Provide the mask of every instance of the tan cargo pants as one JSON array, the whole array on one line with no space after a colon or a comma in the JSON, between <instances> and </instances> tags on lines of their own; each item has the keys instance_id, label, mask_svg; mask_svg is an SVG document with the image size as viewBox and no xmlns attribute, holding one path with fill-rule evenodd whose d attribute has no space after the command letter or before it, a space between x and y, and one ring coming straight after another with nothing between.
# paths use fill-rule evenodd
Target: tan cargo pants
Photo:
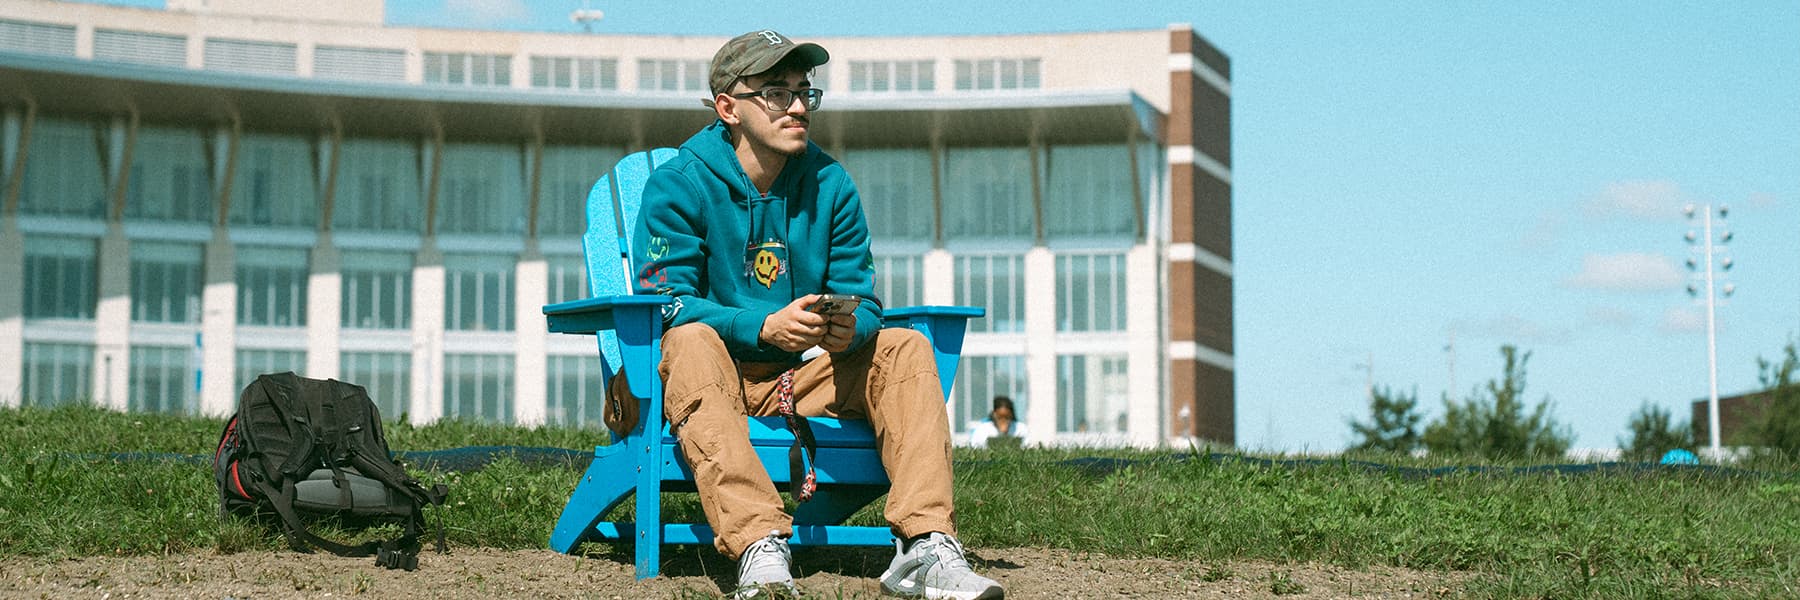
<instances>
[{"instance_id":1,"label":"tan cargo pants","mask_svg":"<svg viewBox=\"0 0 1800 600\"><path fill-rule=\"evenodd\" d=\"M878 450L891 484L883 516L902 539L935 531L954 534L950 432L944 400L930 344L921 333L908 329L886 328L854 352L823 355L796 366L793 381L795 409L799 415L868 419L874 431ZM788 365L757 363L735 364L717 333L705 324L689 324L666 331L662 341L665 411L692 471L706 517L715 532L715 548L734 561L752 543L774 531L790 536L793 524L773 483L749 444L746 417L778 415L777 380Z\"/></svg>"}]
</instances>

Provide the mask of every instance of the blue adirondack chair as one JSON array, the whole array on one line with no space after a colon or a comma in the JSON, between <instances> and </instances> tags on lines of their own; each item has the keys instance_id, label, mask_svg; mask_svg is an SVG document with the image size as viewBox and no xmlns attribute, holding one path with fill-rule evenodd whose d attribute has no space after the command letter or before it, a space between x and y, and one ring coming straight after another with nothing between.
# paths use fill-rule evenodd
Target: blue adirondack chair
<instances>
[{"instance_id":1,"label":"blue adirondack chair","mask_svg":"<svg viewBox=\"0 0 1800 600\"><path fill-rule=\"evenodd\" d=\"M550 332L597 335L603 375L609 383L614 372L625 371L631 395L639 400L641 418L633 430L595 449L595 457L560 515L549 542L552 550L571 554L584 541L629 541L634 544L637 578L657 576L662 544L711 544L713 533L707 524L663 523L660 492L693 491L692 475L664 419L662 385L657 368L660 362L661 308L671 300L663 295L631 295L630 241L645 181L655 166L675 156L676 150L664 148L627 155L594 185L587 199L587 228L584 241L592 298L544 306ZM893 543L889 528L839 525L850 515L887 492L888 480L874 445L873 431L865 420L811 418L818 449L815 465L819 491L796 510L792 545L884 546ZM979 307L937 306L885 309L883 326L920 330L931 341L946 398L956 371L967 319L984 315ZM781 417L752 417L749 424L752 446L778 487L791 481L787 454L794 440ZM602 517L634 493L636 522L602 522Z\"/></svg>"}]
</instances>

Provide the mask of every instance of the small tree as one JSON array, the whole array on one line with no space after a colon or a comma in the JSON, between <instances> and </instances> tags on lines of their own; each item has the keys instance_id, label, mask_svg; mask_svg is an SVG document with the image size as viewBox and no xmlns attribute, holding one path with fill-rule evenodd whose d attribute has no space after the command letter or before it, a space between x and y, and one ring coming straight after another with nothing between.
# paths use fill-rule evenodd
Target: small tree
<instances>
[{"instance_id":1,"label":"small tree","mask_svg":"<svg viewBox=\"0 0 1800 600\"><path fill-rule=\"evenodd\" d=\"M1444 399L1445 415L1427 425L1422 441L1431 453L1440 454L1505 458L1563 455L1573 443L1573 433L1565 426L1559 426L1549 414L1550 400L1545 397L1527 417L1524 406L1525 365L1531 355L1528 351L1521 356L1513 345L1505 345L1500 349L1505 362L1501 379L1489 381L1485 387L1486 397L1472 397L1461 403L1454 402L1446 395Z\"/></svg>"},{"instance_id":2,"label":"small tree","mask_svg":"<svg viewBox=\"0 0 1800 600\"><path fill-rule=\"evenodd\" d=\"M1759 378L1764 388L1765 407L1760 417L1751 422L1744 432L1743 441L1766 452L1782 455L1791 459L1800 458L1800 383L1795 380L1796 373L1800 373L1800 359L1794 342L1790 341L1785 348L1783 359L1778 363L1759 358Z\"/></svg>"},{"instance_id":3,"label":"small tree","mask_svg":"<svg viewBox=\"0 0 1800 600\"><path fill-rule=\"evenodd\" d=\"M1366 424L1352 419L1350 426L1360 440L1352 446L1352 450L1375 451L1408 454L1420 446L1419 422L1421 418L1416 412L1417 393L1403 394L1385 386L1373 390L1370 402L1370 422Z\"/></svg>"},{"instance_id":4,"label":"small tree","mask_svg":"<svg viewBox=\"0 0 1800 600\"><path fill-rule=\"evenodd\" d=\"M1628 422L1631 438L1619 440L1622 455L1626 460L1649 461L1659 460L1666 452L1676 449L1693 450L1695 446L1692 426L1685 420L1678 425L1672 425L1672 414L1668 409L1645 402Z\"/></svg>"}]
</instances>

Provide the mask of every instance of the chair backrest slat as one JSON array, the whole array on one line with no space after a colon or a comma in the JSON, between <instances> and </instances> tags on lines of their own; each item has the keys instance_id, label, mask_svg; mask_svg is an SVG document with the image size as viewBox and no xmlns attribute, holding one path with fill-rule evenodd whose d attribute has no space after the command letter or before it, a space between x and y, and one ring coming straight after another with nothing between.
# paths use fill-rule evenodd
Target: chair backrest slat
<instances>
[{"instance_id":1,"label":"chair backrest slat","mask_svg":"<svg viewBox=\"0 0 1800 600\"><path fill-rule=\"evenodd\" d=\"M587 227L583 239L590 291L592 298L632 294L630 246L645 183L655 167L675 156L678 152L670 147L637 152L624 157L597 181L590 191L586 200ZM609 380L621 361L616 334L608 329L597 336L603 360L603 375Z\"/></svg>"}]
</instances>

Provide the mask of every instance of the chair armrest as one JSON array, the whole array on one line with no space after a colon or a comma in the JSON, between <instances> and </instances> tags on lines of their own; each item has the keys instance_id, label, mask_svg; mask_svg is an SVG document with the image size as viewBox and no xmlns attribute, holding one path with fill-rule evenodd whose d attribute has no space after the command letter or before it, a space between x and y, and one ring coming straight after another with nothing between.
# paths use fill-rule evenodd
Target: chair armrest
<instances>
[{"instance_id":1,"label":"chair armrest","mask_svg":"<svg viewBox=\"0 0 1800 600\"><path fill-rule=\"evenodd\" d=\"M944 393L947 400L957 370L968 319L985 317L985 309L980 307L931 305L883 309L883 326L911 328L925 334L932 347Z\"/></svg>"},{"instance_id":2,"label":"chair armrest","mask_svg":"<svg viewBox=\"0 0 1800 600\"><path fill-rule=\"evenodd\" d=\"M663 327L662 308L672 302L671 297L660 295L618 295L591 298L549 305L542 307L549 332L599 335L601 357L606 364L617 365L625 373L631 393L641 400L657 395L656 388L661 385L656 372L660 359L660 339Z\"/></svg>"},{"instance_id":3,"label":"chair armrest","mask_svg":"<svg viewBox=\"0 0 1800 600\"><path fill-rule=\"evenodd\" d=\"M622 313L628 310L646 307L658 309L672 301L671 297L658 295L621 295L589 298L542 306L542 312L546 315L549 331L553 333L591 334L601 331L616 329L618 325L615 312Z\"/></svg>"}]
</instances>

